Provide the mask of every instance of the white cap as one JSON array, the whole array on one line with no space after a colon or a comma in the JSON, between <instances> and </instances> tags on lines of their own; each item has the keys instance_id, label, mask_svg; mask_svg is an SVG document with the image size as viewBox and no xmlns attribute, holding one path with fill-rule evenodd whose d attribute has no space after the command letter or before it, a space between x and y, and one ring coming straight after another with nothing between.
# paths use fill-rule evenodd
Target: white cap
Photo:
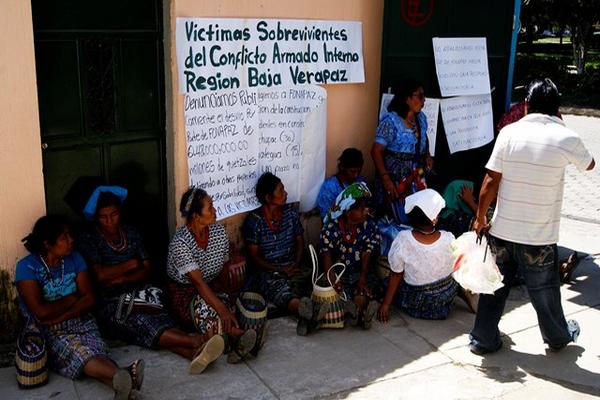
<instances>
[{"instance_id":1,"label":"white cap","mask_svg":"<svg viewBox=\"0 0 600 400\"><path fill-rule=\"evenodd\" d=\"M446 205L445 201L439 193L432 189L424 189L406 197L405 200L405 212L408 214L416 207L420 208L428 218L432 221L436 218L440 212Z\"/></svg>"}]
</instances>

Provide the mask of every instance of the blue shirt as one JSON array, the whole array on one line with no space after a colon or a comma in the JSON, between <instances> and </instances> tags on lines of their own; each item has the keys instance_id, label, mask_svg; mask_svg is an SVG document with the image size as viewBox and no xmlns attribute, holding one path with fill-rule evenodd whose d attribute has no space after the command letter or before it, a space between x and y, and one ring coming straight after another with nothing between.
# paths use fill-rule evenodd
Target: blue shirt
<instances>
[{"instance_id":1,"label":"blue shirt","mask_svg":"<svg viewBox=\"0 0 600 400\"><path fill-rule=\"evenodd\" d=\"M64 258L64 278L61 267L55 267L49 268L50 272L49 274L39 255L31 254L18 261L16 266L16 270L14 282L30 280L38 282L41 286L44 300L49 302L58 300L76 292L77 288L76 278L79 273L87 269L85 262L81 255L75 251Z\"/></svg>"},{"instance_id":2,"label":"blue shirt","mask_svg":"<svg viewBox=\"0 0 600 400\"><path fill-rule=\"evenodd\" d=\"M375 142L382 145L387 149L396 153L405 153L414 154L417 142L417 139L413 131L405 126L401 118L394 112L387 112L380 119L376 132ZM427 142L426 135L428 125L425 114L422 111L416 114L420 127L421 136L420 149L421 154L425 152Z\"/></svg>"},{"instance_id":3,"label":"blue shirt","mask_svg":"<svg viewBox=\"0 0 600 400\"><path fill-rule=\"evenodd\" d=\"M258 246L259 253L267 262L275 264L287 264L295 261L296 247L295 238L303 233L303 229L301 225L298 212L290 205L284 205L281 227L280 231L272 231L264 217L262 207L251 212L246 219L243 228L243 236L247 244L253 244Z\"/></svg>"},{"instance_id":4,"label":"blue shirt","mask_svg":"<svg viewBox=\"0 0 600 400\"><path fill-rule=\"evenodd\" d=\"M340 181L335 174L329 178L325 179L320 189L317 199L317 205L319 208L322 220L326 215L328 210L332 207L337 197L349 184L342 185ZM366 183L364 176L358 176L356 181Z\"/></svg>"}]
</instances>

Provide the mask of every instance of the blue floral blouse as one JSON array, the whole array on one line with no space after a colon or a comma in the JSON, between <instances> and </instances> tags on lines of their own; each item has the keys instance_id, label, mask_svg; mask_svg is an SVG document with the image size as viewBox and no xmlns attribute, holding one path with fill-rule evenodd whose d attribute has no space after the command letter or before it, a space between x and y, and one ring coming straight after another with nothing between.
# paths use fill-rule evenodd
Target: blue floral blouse
<instances>
[{"instance_id":1,"label":"blue floral blouse","mask_svg":"<svg viewBox=\"0 0 600 400\"><path fill-rule=\"evenodd\" d=\"M417 141L416 137L413 131L405 126L400 116L394 112L387 112L381 117L376 133L375 142L386 147L386 149L397 153L405 153L414 154ZM425 114L421 112L416 115L420 126L421 135L420 152L422 155L426 150L427 141L426 134L428 125Z\"/></svg>"}]
</instances>

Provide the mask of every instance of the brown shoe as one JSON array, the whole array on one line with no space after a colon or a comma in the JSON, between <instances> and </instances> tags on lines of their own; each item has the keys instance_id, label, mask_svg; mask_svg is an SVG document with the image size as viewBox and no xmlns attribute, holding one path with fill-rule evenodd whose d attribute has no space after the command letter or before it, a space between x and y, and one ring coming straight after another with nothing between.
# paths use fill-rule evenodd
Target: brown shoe
<instances>
[{"instance_id":1,"label":"brown shoe","mask_svg":"<svg viewBox=\"0 0 600 400\"><path fill-rule=\"evenodd\" d=\"M216 360L223 352L225 347L225 343L223 337L220 335L216 335L211 337L208 341L201 346L196 353L189 366L189 374L201 374L209 364Z\"/></svg>"}]
</instances>

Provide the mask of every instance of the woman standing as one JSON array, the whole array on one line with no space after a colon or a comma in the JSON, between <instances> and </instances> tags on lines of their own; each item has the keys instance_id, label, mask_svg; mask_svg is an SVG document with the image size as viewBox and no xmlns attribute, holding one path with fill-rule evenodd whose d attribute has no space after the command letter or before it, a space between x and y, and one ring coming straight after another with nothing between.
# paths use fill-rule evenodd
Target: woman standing
<instances>
[{"instance_id":1,"label":"woman standing","mask_svg":"<svg viewBox=\"0 0 600 400\"><path fill-rule=\"evenodd\" d=\"M23 240L27 249L31 254L20 260L16 267L15 282L20 300L20 304L27 317L33 317L45 338L50 360L57 373L70 379L74 379L84 374L97 379L114 388L116 399L127 399L132 389L140 389L143 378L143 362L139 359L125 369L119 368L115 362L108 357L108 348L101 337L95 320L89 312L96 302L85 262L79 253L73 251L74 243L65 218L58 216L44 216L36 222L31 233Z\"/></svg>"},{"instance_id":2,"label":"woman standing","mask_svg":"<svg viewBox=\"0 0 600 400\"><path fill-rule=\"evenodd\" d=\"M123 296L133 296L141 291L145 293L149 290L147 286L151 278L151 264L140 234L135 228L121 224L121 206L127 192L123 187L100 186L92 195L86 207L88 217L93 216L95 227L81 236L79 245L81 251L91 268L99 287L100 300L98 310L99 320L121 339L146 348L166 348L192 361L189 368L190 373L200 373L207 365L207 360L222 353L224 345L222 337L198 336L190 336L175 327L165 309L152 310L136 307L129 311Z\"/></svg>"},{"instance_id":3,"label":"woman standing","mask_svg":"<svg viewBox=\"0 0 600 400\"><path fill-rule=\"evenodd\" d=\"M185 328L194 329L202 335L223 334L230 340L229 346L232 350L226 359L231 363L240 362L256 344L257 333L253 330L242 330L235 316L234 308L227 295L221 292L216 279L222 269L229 252L229 240L223 224L216 224L216 212L211 198L204 190L197 188L190 188L183 194L180 204L180 211L187 223L178 228L169 246L167 265L167 274L171 281L168 285L169 298L173 312Z\"/></svg>"},{"instance_id":4,"label":"woman standing","mask_svg":"<svg viewBox=\"0 0 600 400\"><path fill-rule=\"evenodd\" d=\"M378 175L375 188L375 202L399 223L406 223L407 219L403 207L405 197L425 187L423 176L425 169L433 168L433 161L429 153L426 133L427 129L427 121L425 116L421 111L425 102L425 97L422 85L414 80L406 80L400 85L388 107L388 112L381 117L371 153Z\"/></svg>"},{"instance_id":5,"label":"woman standing","mask_svg":"<svg viewBox=\"0 0 600 400\"><path fill-rule=\"evenodd\" d=\"M374 276L371 266L372 254L379 252L380 238L377 227L373 220L369 218L366 202L372 196L365 183L353 183L340 193L328 214L320 236L320 251L324 273L329 272L331 266L335 263L341 262L345 265L346 269L341 279L341 286L346 298L345 308L351 324L355 325L360 322L365 329L370 329L372 319L378 308L375 292L378 285L378 279ZM335 278L331 273L329 277L330 282L334 282Z\"/></svg>"}]
</instances>

